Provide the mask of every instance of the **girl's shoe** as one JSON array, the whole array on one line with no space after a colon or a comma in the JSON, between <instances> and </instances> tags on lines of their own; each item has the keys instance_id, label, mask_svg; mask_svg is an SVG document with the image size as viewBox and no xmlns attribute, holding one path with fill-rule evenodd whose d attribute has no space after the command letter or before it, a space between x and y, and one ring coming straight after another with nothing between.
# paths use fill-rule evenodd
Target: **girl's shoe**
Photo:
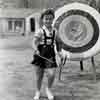
<instances>
[{"instance_id":1,"label":"girl's shoe","mask_svg":"<svg viewBox=\"0 0 100 100\"><path fill-rule=\"evenodd\" d=\"M39 100L40 96L40 92L38 90L35 94L34 98L32 99L36 100Z\"/></svg>"},{"instance_id":2,"label":"girl's shoe","mask_svg":"<svg viewBox=\"0 0 100 100\"><path fill-rule=\"evenodd\" d=\"M54 97L51 91L47 88L46 89L46 93L49 100L54 100Z\"/></svg>"}]
</instances>

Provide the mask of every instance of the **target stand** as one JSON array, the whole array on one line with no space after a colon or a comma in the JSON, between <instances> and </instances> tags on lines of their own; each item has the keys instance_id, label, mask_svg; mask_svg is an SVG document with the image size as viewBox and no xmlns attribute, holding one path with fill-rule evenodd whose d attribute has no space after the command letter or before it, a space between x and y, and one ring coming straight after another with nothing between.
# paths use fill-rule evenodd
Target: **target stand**
<instances>
[{"instance_id":1,"label":"target stand","mask_svg":"<svg viewBox=\"0 0 100 100\"><path fill-rule=\"evenodd\" d=\"M80 70L83 71L84 70L83 61L80 61ZM94 61L94 57L91 57L91 61L92 65L95 65Z\"/></svg>"},{"instance_id":2,"label":"target stand","mask_svg":"<svg viewBox=\"0 0 100 100\"><path fill-rule=\"evenodd\" d=\"M96 69L94 59L94 57L91 57L91 61L93 70L93 79L95 83L96 81ZM66 57L65 59L63 59L61 64L60 65L59 74L58 79L60 82L61 79L62 71L67 59ZM80 70L83 71L84 71L83 62L84 61L80 61Z\"/></svg>"},{"instance_id":3,"label":"target stand","mask_svg":"<svg viewBox=\"0 0 100 100\"><path fill-rule=\"evenodd\" d=\"M87 59L90 58L93 66L94 79L96 79L96 71L93 56L94 56L99 52L100 52L100 20L100 16L99 12L95 9L91 7L88 5L76 2L73 3L65 5L62 7L56 10L55 15L55 17L53 25L58 31L58 34L57 34L60 39L60 43L62 44L62 48L64 53L65 54L63 55L68 57L68 59L76 61L80 61L81 67L82 69L83 63L82 61Z\"/></svg>"}]
</instances>

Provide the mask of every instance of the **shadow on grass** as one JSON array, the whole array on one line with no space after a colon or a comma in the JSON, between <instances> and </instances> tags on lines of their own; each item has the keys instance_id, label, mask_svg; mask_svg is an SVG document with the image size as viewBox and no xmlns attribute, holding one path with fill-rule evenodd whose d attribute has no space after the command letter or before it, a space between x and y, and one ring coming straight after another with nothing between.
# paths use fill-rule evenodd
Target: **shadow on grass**
<instances>
[{"instance_id":1,"label":"shadow on grass","mask_svg":"<svg viewBox=\"0 0 100 100\"><path fill-rule=\"evenodd\" d=\"M73 83L78 84L83 84L85 82L88 84L94 84L94 85L100 82L100 74L98 71L96 74L96 80L94 80L94 78L93 73L89 73L85 74L87 73L83 74L72 74L64 76L62 75L61 81L60 79L59 81L60 83L64 85L65 84ZM91 88L91 85L90 86Z\"/></svg>"},{"instance_id":2,"label":"shadow on grass","mask_svg":"<svg viewBox=\"0 0 100 100\"><path fill-rule=\"evenodd\" d=\"M54 100L83 100L87 100L87 98L90 99L90 97L84 97L76 96L72 96L60 95L56 95L54 98ZM48 100L48 98L44 96L43 96L39 99L42 100ZM86 99L85 99L85 98L86 98Z\"/></svg>"},{"instance_id":3,"label":"shadow on grass","mask_svg":"<svg viewBox=\"0 0 100 100\"><path fill-rule=\"evenodd\" d=\"M89 81L93 80L93 72L89 73L83 73L85 74L77 73L79 74L75 73L77 74L73 73L75 74L65 75L63 77L63 73L62 75L64 80L66 81L66 80L79 81L80 79L80 81L84 80L88 81L86 80L91 80ZM100 81L100 73L98 72L96 72L96 80L99 81ZM65 73L64 72L64 74L65 74Z\"/></svg>"},{"instance_id":4,"label":"shadow on grass","mask_svg":"<svg viewBox=\"0 0 100 100\"><path fill-rule=\"evenodd\" d=\"M54 100L73 100L71 96L56 96L55 95ZM39 99L42 100L48 100L48 98L44 96L43 96Z\"/></svg>"}]
</instances>

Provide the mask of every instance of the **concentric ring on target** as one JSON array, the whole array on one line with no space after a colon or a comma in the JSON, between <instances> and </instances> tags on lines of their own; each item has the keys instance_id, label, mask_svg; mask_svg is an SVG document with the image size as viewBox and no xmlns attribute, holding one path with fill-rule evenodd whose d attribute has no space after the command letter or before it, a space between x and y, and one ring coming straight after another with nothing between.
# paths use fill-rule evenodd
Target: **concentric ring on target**
<instances>
[{"instance_id":1,"label":"concentric ring on target","mask_svg":"<svg viewBox=\"0 0 100 100\"><path fill-rule=\"evenodd\" d=\"M61 39L66 45L66 42L68 46L69 45L73 47L81 47L85 45L92 39L94 31L93 28L92 24L88 21L90 20L86 20L88 19L82 16L75 15L71 16L70 16L64 19L60 25L59 29L59 33L62 33L60 34L59 35ZM80 20L82 21L79 21Z\"/></svg>"}]
</instances>

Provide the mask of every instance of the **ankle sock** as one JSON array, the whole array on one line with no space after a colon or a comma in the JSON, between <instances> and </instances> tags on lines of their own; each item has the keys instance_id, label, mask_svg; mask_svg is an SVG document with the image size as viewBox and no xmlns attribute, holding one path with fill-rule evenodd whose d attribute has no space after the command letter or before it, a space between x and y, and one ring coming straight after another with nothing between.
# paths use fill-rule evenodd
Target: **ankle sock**
<instances>
[{"instance_id":1,"label":"ankle sock","mask_svg":"<svg viewBox=\"0 0 100 100\"><path fill-rule=\"evenodd\" d=\"M34 100L38 100L40 97L40 91L36 91L34 98Z\"/></svg>"},{"instance_id":2,"label":"ankle sock","mask_svg":"<svg viewBox=\"0 0 100 100\"><path fill-rule=\"evenodd\" d=\"M50 89L48 88L46 88L46 93L49 100L53 100L54 98L54 97Z\"/></svg>"}]
</instances>

